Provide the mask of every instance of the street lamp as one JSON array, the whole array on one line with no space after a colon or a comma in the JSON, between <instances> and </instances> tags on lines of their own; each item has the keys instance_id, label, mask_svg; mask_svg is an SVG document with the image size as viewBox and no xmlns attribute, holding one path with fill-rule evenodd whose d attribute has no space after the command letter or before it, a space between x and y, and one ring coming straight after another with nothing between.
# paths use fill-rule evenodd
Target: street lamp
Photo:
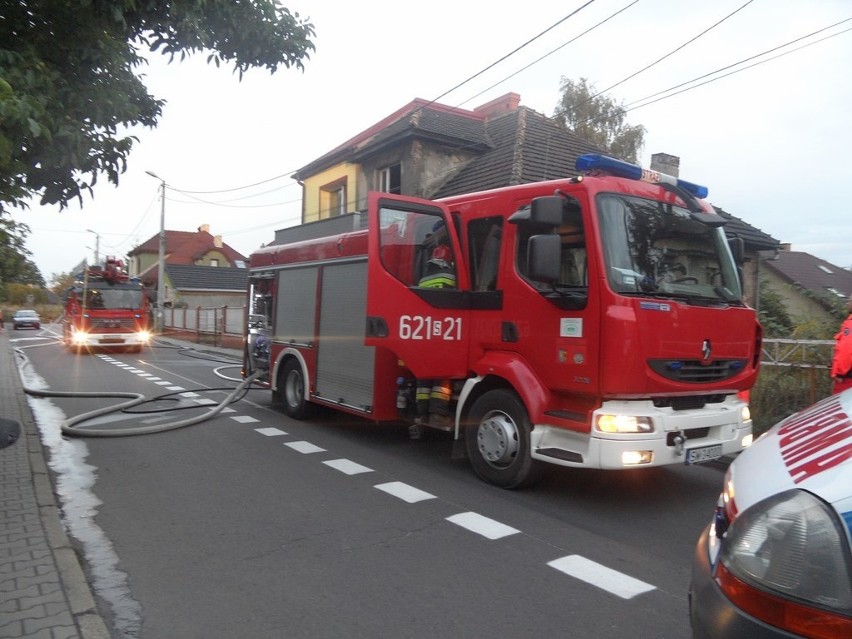
<instances>
[{"instance_id":1,"label":"street lamp","mask_svg":"<svg viewBox=\"0 0 852 639\"><path fill-rule=\"evenodd\" d=\"M162 332L164 315L163 310L165 298L165 248L166 244L165 225L165 201L166 181L151 171L145 171L148 175L160 181L161 199L161 206L158 259L157 303L157 314L155 320L155 330L158 334Z\"/></svg>"},{"instance_id":2,"label":"street lamp","mask_svg":"<svg viewBox=\"0 0 852 639\"><path fill-rule=\"evenodd\" d=\"M96 237L95 250L94 249L95 262L96 266L99 262L99 253L100 235L95 231L90 229L86 229L87 232L93 233Z\"/></svg>"}]
</instances>

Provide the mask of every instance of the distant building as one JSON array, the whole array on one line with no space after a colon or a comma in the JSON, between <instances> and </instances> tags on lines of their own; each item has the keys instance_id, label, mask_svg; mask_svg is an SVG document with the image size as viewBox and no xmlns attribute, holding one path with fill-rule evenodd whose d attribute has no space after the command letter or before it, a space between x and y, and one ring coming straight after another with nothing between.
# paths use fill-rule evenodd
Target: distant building
<instances>
[{"instance_id":1,"label":"distant building","mask_svg":"<svg viewBox=\"0 0 852 639\"><path fill-rule=\"evenodd\" d=\"M165 271L173 295L172 304L191 308L204 307L240 307L245 305L248 275L248 268L217 267L167 264Z\"/></svg>"},{"instance_id":2,"label":"distant building","mask_svg":"<svg viewBox=\"0 0 852 639\"><path fill-rule=\"evenodd\" d=\"M799 321L811 319L833 321L832 310L843 306L852 295L852 271L843 268L804 252L793 251L788 243L777 254L765 256L762 262L762 273L771 289L780 294L785 308L792 318Z\"/></svg>"},{"instance_id":3,"label":"distant building","mask_svg":"<svg viewBox=\"0 0 852 639\"><path fill-rule=\"evenodd\" d=\"M201 303L204 298L226 300L222 305L239 305L244 303L247 258L223 242L221 236L209 234L209 225L201 225L196 232L165 230L165 264L166 280L164 286L166 306L192 301L194 306L207 305ZM139 277L146 286L153 290L158 289L159 233L136 247L128 253L128 272L130 276ZM235 292L237 284L242 277L239 297ZM193 267L197 270L178 269L174 271L173 267ZM194 277L196 282L187 280ZM239 275L231 271L240 271Z\"/></svg>"}]
</instances>

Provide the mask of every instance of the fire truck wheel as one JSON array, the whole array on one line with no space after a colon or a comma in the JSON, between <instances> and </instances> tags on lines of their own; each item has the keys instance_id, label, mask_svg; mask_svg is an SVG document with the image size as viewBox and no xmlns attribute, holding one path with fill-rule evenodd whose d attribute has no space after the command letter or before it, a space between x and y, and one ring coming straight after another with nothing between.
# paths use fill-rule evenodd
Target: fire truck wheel
<instances>
[{"instance_id":1,"label":"fire truck wheel","mask_svg":"<svg viewBox=\"0 0 852 639\"><path fill-rule=\"evenodd\" d=\"M492 484L511 489L529 486L540 478L542 467L530 457L530 421L525 407L515 393L505 389L496 389L486 393L476 400L471 408L469 421L464 431L468 455L474 470L480 478Z\"/></svg>"},{"instance_id":2,"label":"fire truck wheel","mask_svg":"<svg viewBox=\"0 0 852 639\"><path fill-rule=\"evenodd\" d=\"M278 393L285 412L290 417L296 419L306 419L312 412L312 404L304 398L306 385L302 369L297 359L290 359L285 364L278 380Z\"/></svg>"}]
</instances>

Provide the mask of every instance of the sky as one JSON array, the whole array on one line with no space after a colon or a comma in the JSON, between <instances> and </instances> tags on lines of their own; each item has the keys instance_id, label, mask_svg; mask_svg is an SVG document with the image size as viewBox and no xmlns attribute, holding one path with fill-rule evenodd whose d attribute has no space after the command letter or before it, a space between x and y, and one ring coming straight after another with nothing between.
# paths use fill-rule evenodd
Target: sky
<instances>
[{"instance_id":1,"label":"sky","mask_svg":"<svg viewBox=\"0 0 852 639\"><path fill-rule=\"evenodd\" d=\"M314 23L316 48L303 69L249 70L241 81L231 68L208 65L204 53L178 63L153 53L143 70L149 93L168 102L156 129L134 128L126 133L139 137L117 188L102 177L91 196L62 210L33 201L29 209L11 211L14 219L31 227L26 245L46 281L99 254L122 256L159 232L161 214L158 177L166 182L165 229L192 232L202 225L245 256L273 239L275 230L299 223L302 192L292 173L418 97L469 110L509 92L519 93L522 105L549 116L556 110L561 78L586 79L627 110L627 123L646 127L641 163L647 167L654 152L680 157L680 177L709 187L709 201L798 251L807 252L840 267L852 267L852 211L844 189L852 183L852 81L852 0L728 0L676 2L669 0L573 0L565 3L531 0L499 9L493 2L433 0L421 3L375 0L361 2L286 0L282 4ZM647 105L643 99L704 76L704 84L661 99ZM819 33L779 49L775 48L824 29Z\"/></svg>"}]
</instances>

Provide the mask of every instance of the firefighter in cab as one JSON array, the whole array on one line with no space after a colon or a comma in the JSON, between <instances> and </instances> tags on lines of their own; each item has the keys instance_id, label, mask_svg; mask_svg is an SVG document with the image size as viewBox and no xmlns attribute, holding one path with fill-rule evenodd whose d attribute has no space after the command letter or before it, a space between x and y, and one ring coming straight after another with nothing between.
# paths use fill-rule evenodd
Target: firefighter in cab
<instances>
[{"instance_id":1,"label":"firefighter in cab","mask_svg":"<svg viewBox=\"0 0 852 639\"><path fill-rule=\"evenodd\" d=\"M409 429L411 439L421 439L423 432L423 424L446 431L452 428L453 422L450 409L450 401L452 394L452 381L448 378L443 379L417 379L416 397L417 421ZM434 225L432 233L426 237L426 250L429 257L425 265L423 274L418 283L418 287L431 288L454 288L456 284L456 275L446 229L443 222L439 221Z\"/></svg>"}]
</instances>

